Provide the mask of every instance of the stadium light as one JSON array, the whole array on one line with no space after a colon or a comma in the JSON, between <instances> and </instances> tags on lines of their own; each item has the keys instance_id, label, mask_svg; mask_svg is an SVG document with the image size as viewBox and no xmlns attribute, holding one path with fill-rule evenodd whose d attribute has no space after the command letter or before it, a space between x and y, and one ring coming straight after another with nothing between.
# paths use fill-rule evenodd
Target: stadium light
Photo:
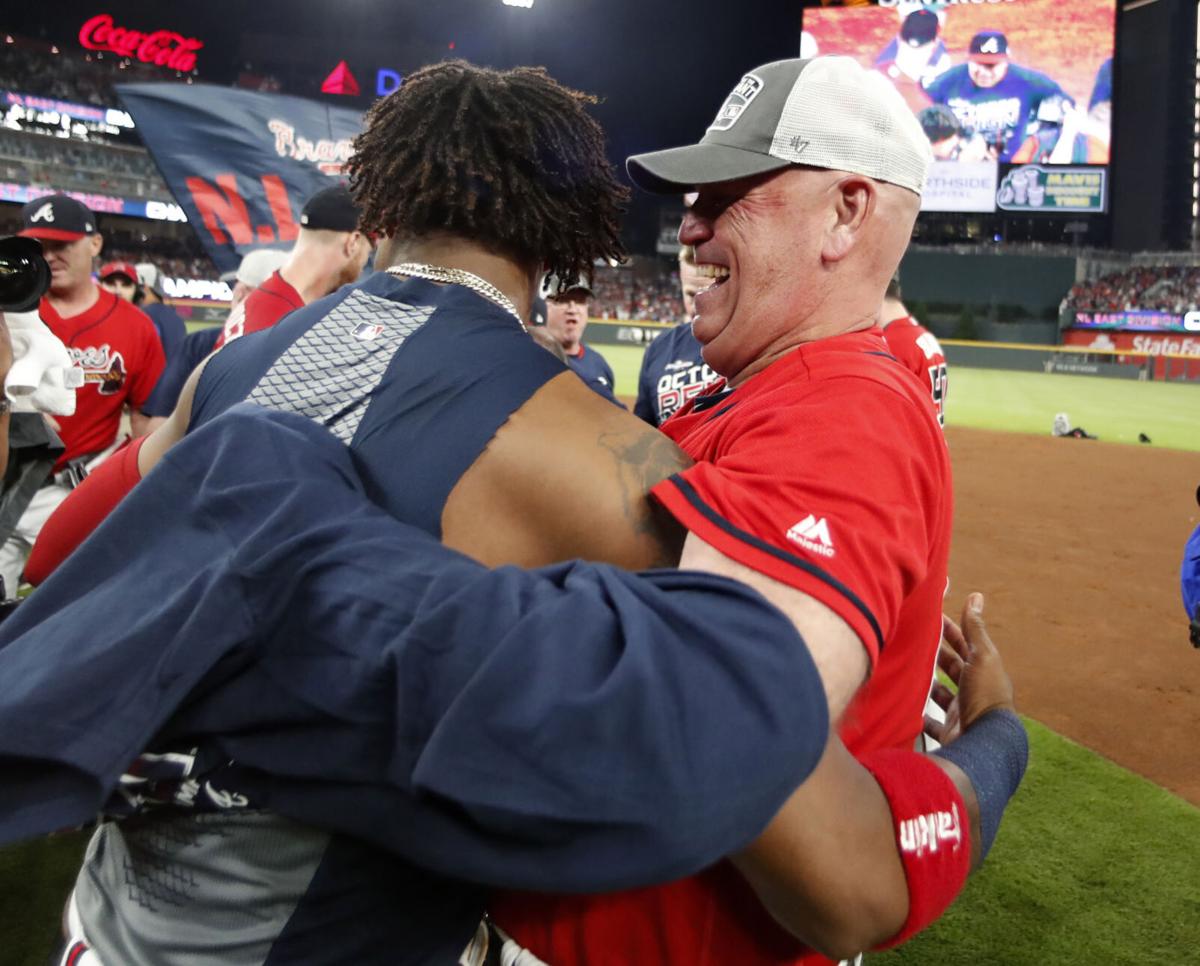
<instances>
[{"instance_id":1,"label":"stadium light","mask_svg":"<svg viewBox=\"0 0 1200 966\"><path fill-rule=\"evenodd\" d=\"M524 8L528 9L533 7L534 0L503 0L503 3L508 6L515 7Z\"/></svg>"}]
</instances>

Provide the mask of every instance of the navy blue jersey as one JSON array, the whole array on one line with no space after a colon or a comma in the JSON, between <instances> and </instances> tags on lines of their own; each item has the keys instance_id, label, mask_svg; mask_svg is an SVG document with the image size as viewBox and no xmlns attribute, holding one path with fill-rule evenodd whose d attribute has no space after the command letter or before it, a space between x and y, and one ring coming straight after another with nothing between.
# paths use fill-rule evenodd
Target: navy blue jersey
<instances>
[{"instance_id":1,"label":"navy blue jersey","mask_svg":"<svg viewBox=\"0 0 1200 966\"><path fill-rule=\"evenodd\" d=\"M654 426L659 426L705 387L720 378L702 359L701 346L692 333L690 323L683 323L658 336L645 350L639 375L637 398L634 411L635 415Z\"/></svg>"},{"instance_id":2,"label":"navy blue jersey","mask_svg":"<svg viewBox=\"0 0 1200 966\"><path fill-rule=\"evenodd\" d=\"M288 315L275 326L227 343L206 367L193 402L191 428L198 427L237 402L249 400L272 409L302 413L328 428L349 446L369 496L393 516L440 537L441 516L448 494L504 422L543 384L565 370L561 362L534 343L512 315L468 289L415 279L403 281L382 271Z\"/></svg>"},{"instance_id":3,"label":"navy blue jersey","mask_svg":"<svg viewBox=\"0 0 1200 966\"><path fill-rule=\"evenodd\" d=\"M601 890L682 877L753 839L820 757L828 727L820 678L790 620L743 584L713 575L667 570L635 575L610 566L574 563L527 571L511 567L488 570L384 512L367 498L345 435L300 415L241 405L206 423L173 448L64 565L0 627L0 679L21 684L0 691L0 844L73 825L140 795L137 776L173 764L183 780L151 789L156 807L98 830L75 892L88 938L103 962L154 962L262 963L453 963L477 923L484 896L462 880L549 890ZM421 488L422 466L456 444L446 435L439 450L399 462L391 477L400 487ZM449 358L469 396L471 368Z\"/></svg>"},{"instance_id":4,"label":"navy blue jersey","mask_svg":"<svg viewBox=\"0 0 1200 966\"><path fill-rule=\"evenodd\" d=\"M614 392L615 386L615 376L607 361L595 350L580 344L578 355L567 355L568 364L583 380L591 389L610 401L617 402Z\"/></svg>"},{"instance_id":5,"label":"navy blue jersey","mask_svg":"<svg viewBox=\"0 0 1200 966\"><path fill-rule=\"evenodd\" d=\"M162 303L152 303L139 306L154 324L159 335L168 366L179 351L187 334L186 326L182 319L174 309Z\"/></svg>"},{"instance_id":6,"label":"navy blue jersey","mask_svg":"<svg viewBox=\"0 0 1200 966\"><path fill-rule=\"evenodd\" d=\"M186 335L175 355L169 358L164 372L150 397L142 408L144 415L155 417L168 417L174 409L184 385L196 366L212 352L216 342L222 332L222 327L218 325L196 331Z\"/></svg>"},{"instance_id":7,"label":"navy blue jersey","mask_svg":"<svg viewBox=\"0 0 1200 966\"><path fill-rule=\"evenodd\" d=\"M978 87L970 78L967 64L961 64L943 73L928 84L925 89L933 102L947 105L961 122L967 134L978 134L997 151L998 161L1008 162L1025 141L1027 127L1035 119L1038 106L1044 98L1055 96L1068 97L1061 87L1045 74L1009 63L1004 79L991 88Z\"/></svg>"}]
</instances>

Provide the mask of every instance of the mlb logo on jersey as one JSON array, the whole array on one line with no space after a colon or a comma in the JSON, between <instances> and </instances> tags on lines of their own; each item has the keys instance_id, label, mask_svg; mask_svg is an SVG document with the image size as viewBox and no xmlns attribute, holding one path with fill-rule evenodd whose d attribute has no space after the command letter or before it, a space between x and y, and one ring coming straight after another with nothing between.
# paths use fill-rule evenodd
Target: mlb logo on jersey
<instances>
[{"instance_id":1,"label":"mlb logo on jersey","mask_svg":"<svg viewBox=\"0 0 1200 966\"><path fill-rule=\"evenodd\" d=\"M826 557L833 557L835 552L828 525L824 517L818 518L810 514L801 521L792 526L786 533L787 539L813 553Z\"/></svg>"},{"instance_id":2,"label":"mlb logo on jersey","mask_svg":"<svg viewBox=\"0 0 1200 966\"><path fill-rule=\"evenodd\" d=\"M354 328L353 333L355 337L363 341L370 341L379 337L384 331L384 326L380 324L364 323L360 323Z\"/></svg>"},{"instance_id":3,"label":"mlb logo on jersey","mask_svg":"<svg viewBox=\"0 0 1200 966\"><path fill-rule=\"evenodd\" d=\"M747 73L729 95L709 129L711 131L726 131L732 127L763 88L763 82L757 75Z\"/></svg>"}]
</instances>

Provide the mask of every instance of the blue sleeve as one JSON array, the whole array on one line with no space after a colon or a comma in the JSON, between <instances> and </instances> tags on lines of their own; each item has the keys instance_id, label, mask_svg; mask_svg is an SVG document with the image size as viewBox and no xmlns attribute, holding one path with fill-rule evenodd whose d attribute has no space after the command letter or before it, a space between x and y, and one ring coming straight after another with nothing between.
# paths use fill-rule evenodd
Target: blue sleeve
<instances>
[{"instance_id":1,"label":"blue sleeve","mask_svg":"<svg viewBox=\"0 0 1200 966\"><path fill-rule=\"evenodd\" d=\"M1054 96L1069 97L1059 84L1047 75L1036 71L1030 71L1028 82L1037 101Z\"/></svg>"},{"instance_id":2,"label":"blue sleeve","mask_svg":"<svg viewBox=\"0 0 1200 966\"><path fill-rule=\"evenodd\" d=\"M174 448L72 557L0 629L0 679L21 684L0 691L0 842L77 824L95 814L128 763L153 742L210 740L259 778L258 799L295 820L356 836L435 870L483 882L547 889L608 889L684 876L752 841L819 759L829 730L822 685L806 648L788 619L745 585L712 575L677 571L634 573L578 562L532 571L484 568L382 513L364 497L345 447L305 418L241 405L197 430Z\"/></svg>"},{"instance_id":3,"label":"blue sleeve","mask_svg":"<svg viewBox=\"0 0 1200 966\"><path fill-rule=\"evenodd\" d=\"M651 425L657 427L658 423L657 414L654 404L656 392L652 377L655 365L654 360L655 353L654 348L658 341L657 338L645 348L639 372L637 395L633 412L637 416ZM665 332L659 338L665 337Z\"/></svg>"},{"instance_id":4,"label":"blue sleeve","mask_svg":"<svg viewBox=\"0 0 1200 966\"><path fill-rule=\"evenodd\" d=\"M178 351L170 358L158 383L142 410L145 415L155 417L167 417L174 410L183 387L194 368L210 354L222 330L219 325L188 334L182 341Z\"/></svg>"}]
</instances>

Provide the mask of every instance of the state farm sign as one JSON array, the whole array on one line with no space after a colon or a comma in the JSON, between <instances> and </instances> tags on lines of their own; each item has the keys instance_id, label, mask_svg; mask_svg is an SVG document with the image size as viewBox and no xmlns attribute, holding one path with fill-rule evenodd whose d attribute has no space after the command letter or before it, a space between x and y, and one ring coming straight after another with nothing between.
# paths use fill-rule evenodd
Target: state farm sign
<instances>
[{"instance_id":1,"label":"state farm sign","mask_svg":"<svg viewBox=\"0 0 1200 966\"><path fill-rule=\"evenodd\" d=\"M196 52L205 45L197 38L187 38L178 33L162 29L149 32L136 31L114 25L113 18L107 14L100 14L86 21L80 29L79 38L81 45L87 49L110 52L147 63L180 71L190 72L196 67Z\"/></svg>"}]
</instances>

